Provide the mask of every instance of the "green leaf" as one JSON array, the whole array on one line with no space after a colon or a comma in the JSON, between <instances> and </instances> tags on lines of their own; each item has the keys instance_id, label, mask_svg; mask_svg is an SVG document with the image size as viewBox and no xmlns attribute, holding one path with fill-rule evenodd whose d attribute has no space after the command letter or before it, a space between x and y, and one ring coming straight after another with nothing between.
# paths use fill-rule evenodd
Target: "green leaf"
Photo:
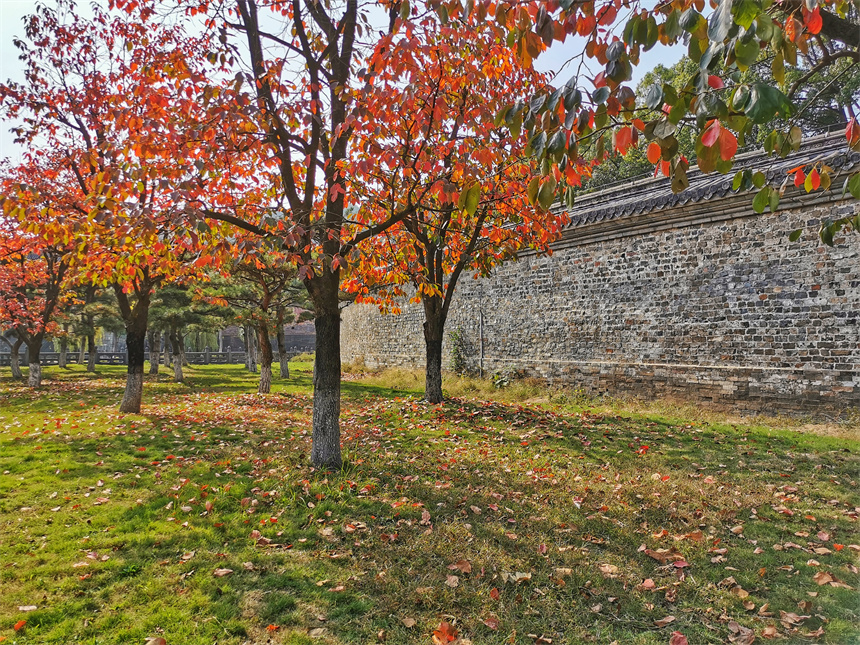
<instances>
[{"instance_id":1,"label":"green leaf","mask_svg":"<svg viewBox=\"0 0 860 645\"><path fill-rule=\"evenodd\" d=\"M826 219L822 224L819 233L820 238L825 245L832 247L834 246L833 240L834 232L833 227L833 223Z\"/></svg>"},{"instance_id":2,"label":"green leaf","mask_svg":"<svg viewBox=\"0 0 860 645\"><path fill-rule=\"evenodd\" d=\"M610 90L608 86L603 86L596 89L592 95L592 99L594 103L598 105L602 104L606 101L610 94Z\"/></svg>"},{"instance_id":3,"label":"green leaf","mask_svg":"<svg viewBox=\"0 0 860 645\"><path fill-rule=\"evenodd\" d=\"M557 183L555 179L551 174L541 186L538 192L538 202L542 209L547 210L550 208L555 199L555 192L557 185Z\"/></svg>"},{"instance_id":4,"label":"green leaf","mask_svg":"<svg viewBox=\"0 0 860 645\"><path fill-rule=\"evenodd\" d=\"M719 5L710 18L708 28L708 36L711 41L718 42L722 42L727 37L732 25L732 0L720 0Z\"/></svg>"},{"instance_id":5,"label":"green leaf","mask_svg":"<svg viewBox=\"0 0 860 645\"><path fill-rule=\"evenodd\" d=\"M464 206L464 210L470 215L474 215L478 207L480 199L481 190L479 184L474 184L466 193L466 197Z\"/></svg>"},{"instance_id":6,"label":"green leaf","mask_svg":"<svg viewBox=\"0 0 860 645\"><path fill-rule=\"evenodd\" d=\"M401 19L405 20L409 18L410 14L410 7L409 0L401 0L400 15Z\"/></svg>"},{"instance_id":7,"label":"green leaf","mask_svg":"<svg viewBox=\"0 0 860 645\"><path fill-rule=\"evenodd\" d=\"M555 158L556 163L560 161L566 149L566 138L565 134L562 130L558 130L549 140L547 147L547 154Z\"/></svg>"},{"instance_id":8,"label":"green leaf","mask_svg":"<svg viewBox=\"0 0 860 645\"><path fill-rule=\"evenodd\" d=\"M802 229L798 229L796 230L791 232L789 236L789 241L792 242L796 242L801 236L803 231Z\"/></svg>"},{"instance_id":9,"label":"green leaf","mask_svg":"<svg viewBox=\"0 0 860 645\"><path fill-rule=\"evenodd\" d=\"M664 32L670 40L674 40L678 38L684 30L680 25L680 10L675 9L670 12L664 24Z\"/></svg>"},{"instance_id":10,"label":"green leaf","mask_svg":"<svg viewBox=\"0 0 860 645\"><path fill-rule=\"evenodd\" d=\"M856 173L847 179L846 180L845 184L847 189L855 199L860 199L860 173ZM843 195L846 193L843 191Z\"/></svg>"},{"instance_id":11,"label":"green leaf","mask_svg":"<svg viewBox=\"0 0 860 645\"><path fill-rule=\"evenodd\" d=\"M534 205L536 201L540 184L540 177L535 175L530 181L527 188L527 197L530 204Z\"/></svg>"},{"instance_id":12,"label":"green leaf","mask_svg":"<svg viewBox=\"0 0 860 645\"><path fill-rule=\"evenodd\" d=\"M772 213L777 211L780 199L780 195L779 190L769 186L769 206Z\"/></svg>"},{"instance_id":13,"label":"green leaf","mask_svg":"<svg viewBox=\"0 0 860 645\"><path fill-rule=\"evenodd\" d=\"M753 208L756 213L763 213L769 202L769 191L768 187L764 187L758 191L755 196L752 203Z\"/></svg>"},{"instance_id":14,"label":"green leaf","mask_svg":"<svg viewBox=\"0 0 860 645\"><path fill-rule=\"evenodd\" d=\"M752 175L752 181L753 185L757 188L761 188L765 185L766 181L766 176L762 172L758 171Z\"/></svg>"},{"instance_id":15,"label":"green leaf","mask_svg":"<svg viewBox=\"0 0 860 645\"><path fill-rule=\"evenodd\" d=\"M505 118L512 106L509 104L502 107L496 114L494 118L494 126L499 127L505 122Z\"/></svg>"},{"instance_id":16,"label":"green leaf","mask_svg":"<svg viewBox=\"0 0 860 645\"><path fill-rule=\"evenodd\" d=\"M762 9L760 0L735 0L733 4L732 11L735 23L741 26L745 29L749 29L753 22Z\"/></svg>"},{"instance_id":17,"label":"green leaf","mask_svg":"<svg viewBox=\"0 0 860 645\"><path fill-rule=\"evenodd\" d=\"M766 123L778 115L784 118L790 117L793 110L791 102L779 89L759 82L754 84L750 91L750 101L746 111L747 116L755 123Z\"/></svg>"},{"instance_id":18,"label":"green leaf","mask_svg":"<svg viewBox=\"0 0 860 645\"><path fill-rule=\"evenodd\" d=\"M660 84L653 84L647 89L645 96L645 104L649 109L658 110L663 106L663 98L664 97L662 87Z\"/></svg>"},{"instance_id":19,"label":"green leaf","mask_svg":"<svg viewBox=\"0 0 860 645\"><path fill-rule=\"evenodd\" d=\"M547 133L542 131L533 136L529 142L528 147L533 155L539 158L541 158L546 147L547 139Z\"/></svg>"},{"instance_id":20,"label":"green leaf","mask_svg":"<svg viewBox=\"0 0 860 645\"><path fill-rule=\"evenodd\" d=\"M734 51L738 68L744 71L749 68L752 64L756 62L761 51L757 40L753 39L748 42L744 42L741 40L736 40Z\"/></svg>"},{"instance_id":21,"label":"green leaf","mask_svg":"<svg viewBox=\"0 0 860 645\"><path fill-rule=\"evenodd\" d=\"M743 171L737 171L733 178L732 187L733 191L738 191L741 187L743 183Z\"/></svg>"},{"instance_id":22,"label":"green leaf","mask_svg":"<svg viewBox=\"0 0 860 645\"><path fill-rule=\"evenodd\" d=\"M679 22L679 26L687 32L693 32L697 28L701 14L692 7L682 13Z\"/></svg>"}]
</instances>

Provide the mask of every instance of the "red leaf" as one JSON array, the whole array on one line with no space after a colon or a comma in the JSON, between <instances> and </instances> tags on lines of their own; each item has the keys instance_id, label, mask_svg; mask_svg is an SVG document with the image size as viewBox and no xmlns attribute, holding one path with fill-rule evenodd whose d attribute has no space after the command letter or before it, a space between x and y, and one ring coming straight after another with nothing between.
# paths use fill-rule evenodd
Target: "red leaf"
<instances>
[{"instance_id":1,"label":"red leaf","mask_svg":"<svg viewBox=\"0 0 860 645\"><path fill-rule=\"evenodd\" d=\"M798 169L795 175L794 182L795 187L801 187L804 183L806 176L802 169Z\"/></svg>"},{"instance_id":2,"label":"red leaf","mask_svg":"<svg viewBox=\"0 0 860 645\"><path fill-rule=\"evenodd\" d=\"M810 179L813 190L817 190L820 186L820 177L819 173L817 169L813 169L809 175L809 179Z\"/></svg>"},{"instance_id":3,"label":"red leaf","mask_svg":"<svg viewBox=\"0 0 860 645\"><path fill-rule=\"evenodd\" d=\"M860 123L858 123L856 118L852 118L848 123L846 128L845 133L849 146L853 146L859 142L860 142Z\"/></svg>"},{"instance_id":4,"label":"red leaf","mask_svg":"<svg viewBox=\"0 0 860 645\"><path fill-rule=\"evenodd\" d=\"M723 160L728 161L734 157L738 148L738 143L736 138L732 132L726 129L721 129L719 136L720 155Z\"/></svg>"},{"instance_id":5,"label":"red leaf","mask_svg":"<svg viewBox=\"0 0 860 645\"><path fill-rule=\"evenodd\" d=\"M708 124L702 136L702 144L706 147L711 147L717 143L720 133L721 128L718 120L714 119Z\"/></svg>"},{"instance_id":6,"label":"red leaf","mask_svg":"<svg viewBox=\"0 0 860 645\"><path fill-rule=\"evenodd\" d=\"M649 144L647 151L647 157L650 163L655 164L660 160L662 153L660 146L655 141Z\"/></svg>"},{"instance_id":7,"label":"red leaf","mask_svg":"<svg viewBox=\"0 0 860 645\"><path fill-rule=\"evenodd\" d=\"M819 8L816 6L814 10L810 12L804 9L803 14L808 31L813 34L818 34L821 30L823 23Z\"/></svg>"},{"instance_id":8,"label":"red leaf","mask_svg":"<svg viewBox=\"0 0 860 645\"><path fill-rule=\"evenodd\" d=\"M500 593L497 588L494 587L490 592L490 595L492 599L498 601L500 597Z\"/></svg>"},{"instance_id":9,"label":"red leaf","mask_svg":"<svg viewBox=\"0 0 860 645\"><path fill-rule=\"evenodd\" d=\"M681 632L675 631L671 634L669 645L688 645L688 641L686 637Z\"/></svg>"},{"instance_id":10,"label":"red leaf","mask_svg":"<svg viewBox=\"0 0 860 645\"><path fill-rule=\"evenodd\" d=\"M708 84L711 88L716 89L723 89L725 86L723 80L719 76L713 75L709 75L708 80Z\"/></svg>"}]
</instances>

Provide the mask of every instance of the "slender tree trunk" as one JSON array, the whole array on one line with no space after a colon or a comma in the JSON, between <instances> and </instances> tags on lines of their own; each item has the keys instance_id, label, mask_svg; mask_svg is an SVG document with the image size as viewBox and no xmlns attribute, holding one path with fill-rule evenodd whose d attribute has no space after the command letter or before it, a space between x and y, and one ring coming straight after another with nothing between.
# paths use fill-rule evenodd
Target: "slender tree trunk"
<instances>
[{"instance_id":1,"label":"slender tree trunk","mask_svg":"<svg viewBox=\"0 0 860 645\"><path fill-rule=\"evenodd\" d=\"M189 367L190 365L187 359L185 348L185 341L183 331L180 326L177 330L177 336L179 344L179 351L183 368L184 367Z\"/></svg>"},{"instance_id":2,"label":"slender tree trunk","mask_svg":"<svg viewBox=\"0 0 860 645\"><path fill-rule=\"evenodd\" d=\"M60 349L58 361L58 368L66 368L68 359L68 324L63 324L64 334L60 340Z\"/></svg>"},{"instance_id":3,"label":"slender tree trunk","mask_svg":"<svg viewBox=\"0 0 860 645\"><path fill-rule=\"evenodd\" d=\"M260 376L258 392L263 394L267 394L271 391L272 373L271 367L273 360L272 347L267 323L264 321L259 323L257 330L260 349Z\"/></svg>"},{"instance_id":4,"label":"slender tree trunk","mask_svg":"<svg viewBox=\"0 0 860 645\"><path fill-rule=\"evenodd\" d=\"M42 342L44 338L44 333L38 333L31 336L29 340L26 342L27 346L28 366L29 369L28 382L29 387L36 388L40 387L42 383L42 367L40 361L40 354Z\"/></svg>"},{"instance_id":5,"label":"slender tree trunk","mask_svg":"<svg viewBox=\"0 0 860 645\"><path fill-rule=\"evenodd\" d=\"M257 373L257 352L255 335L253 327L249 325L245 326L246 350L246 359L248 372Z\"/></svg>"},{"instance_id":6,"label":"slender tree trunk","mask_svg":"<svg viewBox=\"0 0 860 645\"><path fill-rule=\"evenodd\" d=\"M79 342L78 365L83 365L86 353L86 337L80 337Z\"/></svg>"},{"instance_id":7,"label":"slender tree trunk","mask_svg":"<svg viewBox=\"0 0 860 645\"><path fill-rule=\"evenodd\" d=\"M88 354L87 372L95 373L95 369L97 358L97 354L95 342L95 333L90 333L87 338L88 348L89 356Z\"/></svg>"},{"instance_id":8,"label":"slender tree trunk","mask_svg":"<svg viewBox=\"0 0 860 645\"><path fill-rule=\"evenodd\" d=\"M19 337L12 343L10 358L10 365L12 373L12 378L16 380L23 380L23 374L20 367L20 350L24 340Z\"/></svg>"},{"instance_id":9,"label":"slender tree trunk","mask_svg":"<svg viewBox=\"0 0 860 645\"><path fill-rule=\"evenodd\" d=\"M311 462L317 468L340 469L342 465L339 422L341 365L340 344L340 316L338 295L339 283L338 272L327 272L307 284L315 306L315 320L316 346L314 368L313 429Z\"/></svg>"},{"instance_id":10,"label":"slender tree trunk","mask_svg":"<svg viewBox=\"0 0 860 645\"><path fill-rule=\"evenodd\" d=\"M175 382L180 383L184 382L184 377L182 367L182 358L180 348L180 344L179 331L177 327L172 326L170 332L170 338L173 355L172 354L174 373L174 378Z\"/></svg>"},{"instance_id":11,"label":"slender tree trunk","mask_svg":"<svg viewBox=\"0 0 860 645\"><path fill-rule=\"evenodd\" d=\"M431 403L439 403L443 402L441 364L442 358L442 342L444 330L445 318L442 309L442 298L437 296L426 296L422 298L425 314L425 321L423 325L426 355L425 374L425 399Z\"/></svg>"},{"instance_id":12,"label":"slender tree trunk","mask_svg":"<svg viewBox=\"0 0 860 645\"><path fill-rule=\"evenodd\" d=\"M169 367L171 363L172 348L172 344L169 337L169 332L165 331L163 335L163 345L164 349L163 354L163 363L164 367Z\"/></svg>"},{"instance_id":13,"label":"slender tree trunk","mask_svg":"<svg viewBox=\"0 0 860 645\"><path fill-rule=\"evenodd\" d=\"M161 334L156 332L151 331L148 335L150 350L150 364L149 375L158 375L159 371L159 365L161 358Z\"/></svg>"},{"instance_id":14,"label":"slender tree trunk","mask_svg":"<svg viewBox=\"0 0 860 645\"><path fill-rule=\"evenodd\" d=\"M279 307L277 313L277 330L276 337L278 349L280 368L280 378L289 379L289 356L287 355L284 328L284 311L283 307Z\"/></svg>"}]
</instances>

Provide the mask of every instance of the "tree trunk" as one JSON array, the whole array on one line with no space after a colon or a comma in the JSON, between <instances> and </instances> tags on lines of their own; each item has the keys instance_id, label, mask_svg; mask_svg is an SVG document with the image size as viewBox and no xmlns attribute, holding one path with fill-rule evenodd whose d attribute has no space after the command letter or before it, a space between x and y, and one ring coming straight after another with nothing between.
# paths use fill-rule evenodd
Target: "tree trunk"
<instances>
[{"instance_id":1,"label":"tree trunk","mask_svg":"<svg viewBox=\"0 0 860 645\"><path fill-rule=\"evenodd\" d=\"M265 321L259 323L257 330L260 349L260 376L258 392L262 394L267 394L271 391L272 373L271 365L273 361L272 348L268 326Z\"/></svg>"},{"instance_id":2,"label":"tree trunk","mask_svg":"<svg viewBox=\"0 0 860 645\"><path fill-rule=\"evenodd\" d=\"M90 333L87 338L88 348L89 353L88 357L87 372L95 372L96 361L97 359L97 354L95 342L95 333Z\"/></svg>"},{"instance_id":3,"label":"tree trunk","mask_svg":"<svg viewBox=\"0 0 860 645\"><path fill-rule=\"evenodd\" d=\"M179 344L179 351L182 363L182 366L186 367L190 366L187 357L185 349L185 341L181 326L177 331L177 336Z\"/></svg>"},{"instance_id":4,"label":"tree trunk","mask_svg":"<svg viewBox=\"0 0 860 645\"><path fill-rule=\"evenodd\" d=\"M83 365L86 353L86 337L81 337L79 340L79 344L78 365Z\"/></svg>"},{"instance_id":5,"label":"tree trunk","mask_svg":"<svg viewBox=\"0 0 860 645\"><path fill-rule=\"evenodd\" d=\"M425 319L423 326L426 353L425 376L425 399L431 403L443 403L441 364L442 358L442 342L444 330L445 317L442 311L442 298L437 296L425 296L422 300L424 305Z\"/></svg>"},{"instance_id":6,"label":"tree trunk","mask_svg":"<svg viewBox=\"0 0 860 645\"><path fill-rule=\"evenodd\" d=\"M163 363L164 367L168 367L171 365L172 345L170 342L169 334L166 330L163 335L163 344L164 348L163 355Z\"/></svg>"},{"instance_id":7,"label":"tree trunk","mask_svg":"<svg viewBox=\"0 0 860 645\"><path fill-rule=\"evenodd\" d=\"M42 342L44 337L44 332L33 335L27 343L28 352L27 350L29 372L28 379L28 385L32 388L37 388L41 386L42 380L42 372L40 360L40 354Z\"/></svg>"},{"instance_id":8,"label":"tree trunk","mask_svg":"<svg viewBox=\"0 0 860 645\"><path fill-rule=\"evenodd\" d=\"M338 295L338 273L326 272L308 284L315 307L316 348L314 367L313 427L311 460L313 465L320 468L340 469L342 465L339 424L341 364L340 345L340 317Z\"/></svg>"},{"instance_id":9,"label":"tree trunk","mask_svg":"<svg viewBox=\"0 0 860 645\"><path fill-rule=\"evenodd\" d=\"M173 354L172 355L174 374L174 380L176 383L180 383L184 382L182 359L180 345L179 331L177 327L173 326L170 331L170 340Z\"/></svg>"},{"instance_id":10,"label":"tree trunk","mask_svg":"<svg viewBox=\"0 0 860 645\"><path fill-rule=\"evenodd\" d=\"M277 311L277 330L276 337L277 341L280 367L280 378L289 379L289 356L287 355L284 328L284 311L282 307Z\"/></svg>"},{"instance_id":11,"label":"tree trunk","mask_svg":"<svg viewBox=\"0 0 860 645\"><path fill-rule=\"evenodd\" d=\"M12 345L10 357L10 365L12 373L12 378L16 380L23 380L23 374L20 367L20 349L23 343L23 341L19 336Z\"/></svg>"},{"instance_id":12,"label":"tree trunk","mask_svg":"<svg viewBox=\"0 0 860 645\"><path fill-rule=\"evenodd\" d=\"M68 324L64 324L64 334L60 340L60 349L58 361L58 368L66 368L68 359Z\"/></svg>"},{"instance_id":13,"label":"tree trunk","mask_svg":"<svg viewBox=\"0 0 860 645\"><path fill-rule=\"evenodd\" d=\"M252 326L249 325L245 326L246 361L246 365L249 372L257 373L257 356L255 335Z\"/></svg>"},{"instance_id":14,"label":"tree trunk","mask_svg":"<svg viewBox=\"0 0 860 645\"><path fill-rule=\"evenodd\" d=\"M146 329L148 320L148 301L144 304L138 302L133 310L133 314L130 320L126 321L127 367L127 381L124 396L120 406L120 411L127 413L139 413L141 408L144 376Z\"/></svg>"},{"instance_id":15,"label":"tree trunk","mask_svg":"<svg viewBox=\"0 0 860 645\"><path fill-rule=\"evenodd\" d=\"M149 332L148 336L150 349L150 364L149 375L158 375L159 371L159 365L161 358L161 334L156 332Z\"/></svg>"}]
</instances>

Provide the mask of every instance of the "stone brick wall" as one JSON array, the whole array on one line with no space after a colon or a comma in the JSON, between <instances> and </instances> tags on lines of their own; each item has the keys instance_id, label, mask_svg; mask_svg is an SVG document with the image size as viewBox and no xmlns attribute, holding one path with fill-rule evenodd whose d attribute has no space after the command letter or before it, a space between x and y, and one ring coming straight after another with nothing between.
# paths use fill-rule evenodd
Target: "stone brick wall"
<instances>
[{"instance_id":1,"label":"stone brick wall","mask_svg":"<svg viewBox=\"0 0 860 645\"><path fill-rule=\"evenodd\" d=\"M632 234L628 221L577 227L566 234L551 257L528 256L497 268L487 280L462 279L447 326L445 358L451 360L450 332L459 332L471 368L490 374L511 370L600 394L649 398L670 396L748 413L814 413L860 406L860 236L850 235L837 248L829 249L818 242L814 222L823 217L858 211L858 203L795 196L789 210L750 216L748 194L649 213ZM380 315L375 307L354 305L343 310L342 359L373 365L423 366L422 313L419 306L407 306L401 315ZM799 243L788 243L787 232L802 227L806 230Z\"/></svg>"}]
</instances>

